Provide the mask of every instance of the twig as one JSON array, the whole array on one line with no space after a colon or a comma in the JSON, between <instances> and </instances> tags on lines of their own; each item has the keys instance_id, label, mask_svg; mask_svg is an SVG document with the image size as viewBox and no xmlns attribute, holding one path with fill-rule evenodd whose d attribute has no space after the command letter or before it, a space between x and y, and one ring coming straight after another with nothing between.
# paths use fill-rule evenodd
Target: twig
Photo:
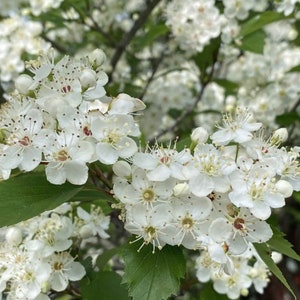
<instances>
[{"instance_id":1,"label":"twig","mask_svg":"<svg viewBox=\"0 0 300 300\"><path fill-rule=\"evenodd\" d=\"M139 17L135 22L131 28L123 37L117 46L113 56L112 57L110 63L112 68L110 73L109 76L111 78L122 55L126 48L130 42L134 37L137 31L144 25L152 11L155 7L161 0L153 0L148 2L147 6L144 11L142 11Z\"/></svg>"},{"instance_id":2,"label":"twig","mask_svg":"<svg viewBox=\"0 0 300 300\"><path fill-rule=\"evenodd\" d=\"M162 130L153 138L148 142L150 143L154 143L160 137L169 132L174 131L183 120L190 114L194 111L198 104L201 100L206 87L210 81L213 75L214 71L215 62L214 62L209 73L205 79L203 79L201 88L193 104L184 111L176 120L173 124L166 128Z\"/></svg>"}]
</instances>

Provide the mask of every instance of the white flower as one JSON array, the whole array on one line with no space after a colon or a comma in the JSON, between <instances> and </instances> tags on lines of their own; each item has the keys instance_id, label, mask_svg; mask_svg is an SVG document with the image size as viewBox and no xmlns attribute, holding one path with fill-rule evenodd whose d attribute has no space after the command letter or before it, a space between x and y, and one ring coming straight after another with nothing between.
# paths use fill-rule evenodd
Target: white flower
<instances>
[{"instance_id":1,"label":"white flower","mask_svg":"<svg viewBox=\"0 0 300 300\"><path fill-rule=\"evenodd\" d=\"M208 231L210 237L212 237L216 242L220 243L225 242L227 243L232 254L240 254L246 251L249 246L249 243L260 243L265 242L272 237L273 233L269 225L264 221L256 218L250 213L248 209L242 208L237 210L233 208L232 210L229 205L227 208L227 212L228 213L224 212L224 217L217 218L212 221Z\"/></svg>"},{"instance_id":2,"label":"white flower","mask_svg":"<svg viewBox=\"0 0 300 300\"><path fill-rule=\"evenodd\" d=\"M244 174L239 170L232 174L231 179L232 190L229 194L229 197L233 204L239 207L248 207L253 215L258 218L264 220L270 217L271 213L271 208L278 208L284 206L285 202L285 196L287 192L287 182L283 184L277 181L268 168L258 163L252 166L254 167L246 174Z\"/></svg>"},{"instance_id":3,"label":"white flower","mask_svg":"<svg viewBox=\"0 0 300 300\"><path fill-rule=\"evenodd\" d=\"M135 205L133 204L141 203L146 206L151 207L155 204L159 202L165 202L169 199L173 192L173 188L175 185L175 180L171 178L161 182L159 181L153 181L149 180L145 171L141 169L134 169L132 173L132 183L121 181L114 186L114 191L116 195L122 203ZM120 184L122 188L118 188Z\"/></svg>"},{"instance_id":4,"label":"white flower","mask_svg":"<svg viewBox=\"0 0 300 300\"><path fill-rule=\"evenodd\" d=\"M96 207L95 205L91 205L91 208L90 213L87 212L80 207L78 205L77 210L77 214L80 219L82 219L83 223L80 228L79 231L83 238L86 238L86 234L87 232L91 232L90 236L93 236L97 234L102 238L107 238L110 236L104 231L108 229L110 221L110 218L105 216L100 207ZM81 233L85 233L85 234L81 234Z\"/></svg>"},{"instance_id":5,"label":"white flower","mask_svg":"<svg viewBox=\"0 0 300 300\"><path fill-rule=\"evenodd\" d=\"M163 230L168 223L171 219L170 210L170 206L165 204L159 204L152 208L148 208L142 204L137 204L133 206L127 206L127 213L126 218L125 229L133 234L137 235L136 241L142 239L144 240L139 250L145 245L152 243L153 245L153 253L155 250L156 245L160 249L166 244L163 240L164 234Z\"/></svg>"},{"instance_id":6,"label":"white flower","mask_svg":"<svg viewBox=\"0 0 300 300\"><path fill-rule=\"evenodd\" d=\"M44 131L41 129L43 124L43 119L42 115L40 111L36 109L32 109L27 112L27 114L19 119L16 123L14 127L8 128L6 135L6 146L3 147L3 150L0 155L0 168L8 170L18 167L23 170L30 171L37 167L41 161L42 157L42 150L39 146L40 137L43 136Z\"/></svg>"},{"instance_id":7,"label":"white flower","mask_svg":"<svg viewBox=\"0 0 300 300\"><path fill-rule=\"evenodd\" d=\"M88 168L86 163L90 161L94 153L94 147L90 142L81 140L72 132L68 132L64 131L57 135L54 143L47 148L44 152L46 161L48 161L46 168L46 172L47 180L53 184L63 184L66 180L73 184L80 185L84 184L87 180L88 176Z\"/></svg>"},{"instance_id":8,"label":"white flower","mask_svg":"<svg viewBox=\"0 0 300 300\"><path fill-rule=\"evenodd\" d=\"M128 158L134 154L138 149L136 144L134 140L127 136L139 136L140 132L133 119L132 115L113 115L105 117L104 119L97 119L92 122L91 126L91 130L93 135L98 141L96 147L96 151L97 157L102 163L107 164L114 164L119 157L124 158Z\"/></svg>"},{"instance_id":9,"label":"white flower","mask_svg":"<svg viewBox=\"0 0 300 300\"><path fill-rule=\"evenodd\" d=\"M17 275L17 279L15 279L12 289L15 293L16 299L30 299L30 300L34 299L41 293L43 285L46 283L50 276L51 269L50 264L36 260L35 262L32 261L22 266L22 268L18 270Z\"/></svg>"},{"instance_id":10,"label":"white flower","mask_svg":"<svg viewBox=\"0 0 300 300\"><path fill-rule=\"evenodd\" d=\"M59 253L55 253L51 255L48 259L49 264L51 265L52 271L51 276L49 280L52 289L56 291L64 291L67 287L70 281L78 281L83 278L86 272L83 266L79 262L75 262L73 257L67 252L63 252Z\"/></svg>"},{"instance_id":11,"label":"white flower","mask_svg":"<svg viewBox=\"0 0 300 300\"><path fill-rule=\"evenodd\" d=\"M228 156L224 152L224 155L216 148L213 145L207 144L203 145L199 145L195 148L194 155L194 159L189 162L183 171L185 175L189 178L189 184L191 192L195 195L200 197L209 195L213 191L225 193L229 190L230 186L228 175L235 170L236 166L234 160Z\"/></svg>"},{"instance_id":12,"label":"white flower","mask_svg":"<svg viewBox=\"0 0 300 300\"><path fill-rule=\"evenodd\" d=\"M207 220L212 208L211 202L209 198L205 197L188 196L184 195L183 197L179 198L175 198L171 200L170 204L171 208L172 208L170 212L173 218L174 219L165 226L163 240L172 245L182 245L189 249L195 249L199 243L197 239L200 235L204 235L207 234L207 230L209 225Z\"/></svg>"},{"instance_id":13,"label":"white flower","mask_svg":"<svg viewBox=\"0 0 300 300\"><path fill-rule=\"evenodd\" d=\"M234 116L229 113L223 116L223 126L220 126L218 131L215 132L211 137L214 143L218 145L226 145L231 142L244 143L252 139L252 132L258 130L262 125L261 123L257 123L253 121L253 117L251 113L249 113L247 109L238 108Z\"/></svg>"},{"instance_id":14,"label":"white flower","mask_svg":"<svg viewBox=\"0 0 300 300\"><path fill-rule=\"evenodd\" d=\"M179 152L174 149L164 148L157 146L148 153L144 153L138 152L133 157L133 164L143 169L147 170L147 176L149 180L156 181L163 181L171 177L182 180L186 179L186 177L183 173L183 166L189 162L192 158L189 150L185 149Z\"/></svg>"}]
</instances>

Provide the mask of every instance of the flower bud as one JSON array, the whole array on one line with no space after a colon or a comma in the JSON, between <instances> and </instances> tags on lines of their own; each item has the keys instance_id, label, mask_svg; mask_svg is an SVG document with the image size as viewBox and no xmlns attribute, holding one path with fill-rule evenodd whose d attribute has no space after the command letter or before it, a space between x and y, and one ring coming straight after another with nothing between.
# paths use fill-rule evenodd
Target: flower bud
<instances>
[{"instance_id":1,"label":"flower bud","mask_svg":"<svg viewBox=\"0 0 300 300\"><path fill-rule=\"evenodd\" d=\"M88 55L88 59L93 69L97 70L105 61L106 60L106 56L104 52L100 49L95 49L92 53Z\"/></svg>"},{"instance_id":2,"label":"flower bud","mask_svg":"<svg viewBox=\"0 0 300 300\"><path fill-rule=\"evenodd\" d=\"M83 90L85 90L89 88L90 87L94 87L96 84L96 72L90 69L85 69L81 72L80 77L80 82L82 86Z\"/></svg>"},{"instance_id":3,"label":"flower bud","mask_svg":"<svg viewBox=\"0 0 300 300\"><path fill-rule=\"evenodd\" d=\"M286 128L279 128L281 129L277 129L273 134L271 138L271 144L273 145L277 145L283 143L287 140L288 136L288 132Z\"/></svg>"},{"instance_id":4,"label":"flower bud","mask_svg":"<svg viewBox=\"0 0 300 300\"><path fill-rule=\"evenodd\" d=\"M22 233L20 229L16 227L10 227L7 231L5 237L8 244L13 245L19 245L22 241Z\"/></svg>"},{"instance_id":5,"label":"flower bud","mask_svg":"<svg viewBox=\"0 0 300 300\"><path fill-rule=\"evenodd\" d=\"M202 127L196 127L192 132L191 137L192 141L197 143L199 144L203 144L207 141L208 137L208 133L206 129Z\"/></svg>"},{"instance_id":6,"label":"flower bud","mask_svg":"<svg viewBox=\"0 0 300 300\"><path fill-rule=\"evenodd\" d=\"M178 196L186 194L189 192L189 185L186 183L180 183L176 185L175 185L173 189L173 192L174 196Z\"/></svg>"},{"instance_id":7,"label":"flower bud","mask_svg":"<svg viewBox=\"0 0 300 300\"><path fill-rule=\"evenodd\" d=\"M90 225L86 224L82 226L79 231L79 234L82 239L86 239L91 237L93 236L92 227L91 229Z\"/></svg>"},{"instance_id":8,"label":"flower bud","mask_svg":"<svg viewBox=\"0 0 300 300\"><path fill-rule=\"evenodd\" d=\"M27 95L29 93L29 89L32 84L33 84L33 78L26 74L23 74L16 78L15 83L15 88L22 94Z\"/></svg>"},{"instance_id":9,"label":"flower bud","mask_svg":"<svg viewBox=\"0 0 300 300\"><path fill-rule=\"evenodd\" d=\"M280 193L286 198L291 196L293 192L293 188L291 184L288 182L284 180L280 180L276 183L276 187L279 193Z\"/></svg>"},{"instance_id":10,"label":"flower bud","mask_svg":"<svg viewBox=\"0 0 300 300\"><path fill-rule=\"evenodd\" d=\"M123 178L127 178L131 176L131 168L129 164L125 161L117 161L113 166L113 172L118 176Z\"/></svg>"}]
</instances>

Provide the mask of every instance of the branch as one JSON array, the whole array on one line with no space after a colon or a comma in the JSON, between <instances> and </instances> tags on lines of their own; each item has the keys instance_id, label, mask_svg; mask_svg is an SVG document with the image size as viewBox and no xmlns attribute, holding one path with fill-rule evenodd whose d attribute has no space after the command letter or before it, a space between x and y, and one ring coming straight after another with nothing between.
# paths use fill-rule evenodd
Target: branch
<instances>
[{"instance_id":1,"label":"branch","mask_svg":"<svg viewBox=\"0 0 300 300\"><path fill-rule=\"evenodd\" d=\"M174 131L185 118L194 111L198 104L201 100L204 93L206 87L210 81L212 77L213 76L215 63L213 63L210 71L208 75L205 80L202 81L202 85L200 90L193 104L184 111L175 121L172 125L162 130L153 138L149 141L149 143L153 143L160 137L169 132Z\"/></svg>"},{"instance_id":2,"label":"branch","mask_svg":"<svg viewBox=\"0 0 300 300\"><path fill-rule=\"evenodd\" d=\"M135 22L132 27L123 37L117 46L114 54L112 57L110 62L112 69L109 75L110 79L112 76L113 72L114 72L119 61L123 53L126 49L126 48L134 37L137 31L144 25L152 11L155 7L161 0L153 0L148 2L146 9L142 11L139 17Z\"/></svg>"}]
</instances>

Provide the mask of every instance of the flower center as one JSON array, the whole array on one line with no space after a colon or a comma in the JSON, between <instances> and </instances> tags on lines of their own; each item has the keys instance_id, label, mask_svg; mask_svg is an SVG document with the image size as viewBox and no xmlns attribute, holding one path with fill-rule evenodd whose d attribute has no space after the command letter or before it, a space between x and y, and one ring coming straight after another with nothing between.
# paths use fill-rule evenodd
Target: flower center
<instances>
[{"instance_id":1,"label":"flower center","mask_svg":"<svg viewBox=\"0 0 300 300\"><path fill-rule=\"evenodd\" d=\"M19 142L21 145L26 146L30 145L31 141L29 137L27 136L26 136L22 138Z\"/></svg>"},{"instance_id":2,"label":"flower center","mask_svg":"<svg viewBox=\"0 0 300 300\"><path fill-rule=\"evenodd\" d=\"M244 228L245 220L241 218L237 218L237 220L236 218L233 224L235 229L236 228L238 230L240 230Z\"/></svg>"},{"instance_id":3,"label":"flower center","mask_svg":"<svg viewBox=\"0 0 300 300\"><path fill-rule=\"evenodd\" d=\"M62 162L67 160L69 159L69 155L67 151L64 149L61 150L57 153L56 154L55 158L57 159L55 160L61 161L62 161Z\"/></svg>"},{"instance_id":4,"label":"flower center","mask_svg":"<svg viewBox=\"0 0 300 300\"><path fill-rule=\"evenodd\" d=\"M155 198L155 192L154 194L153 190L149 189L146 189L143 193L143 195L142 196L144 201L148 202L152 202Z\"/></svg>"},{"instance_id":5,"label":"flower center","mask_svg":"<svg viewBox=\"0 0 300 300\"><path fill-rule=\"evenodd\" d=\"M192 218L190 217L186 216L182 219L181 223L183 228L187 230L191 229L194 226L194 222Z\"/></svg>"}]
</instances>

